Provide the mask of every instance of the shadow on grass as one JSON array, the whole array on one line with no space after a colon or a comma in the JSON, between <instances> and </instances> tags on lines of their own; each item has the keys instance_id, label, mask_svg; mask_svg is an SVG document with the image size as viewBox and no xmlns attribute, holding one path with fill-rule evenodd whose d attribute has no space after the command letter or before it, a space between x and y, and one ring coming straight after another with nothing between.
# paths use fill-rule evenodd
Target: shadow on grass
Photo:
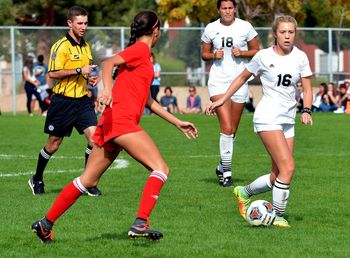
<instances>
[{"instance_id":1,"label":"shadow on grass","mask_svg":"<svg viewBox=\"0 0 350 258\"><path fill-rule=\"evenodd\" d=\"M94 241L109 240L113 241L116 240L123 241L127 241L131 243L134 246L147 247L158 243L162 240L152 240L144 238L140 238L134 239L129 238L126 231L120 233L116 232L102 233L96 236L85 239L88 241Z\"/></svg>"},{"instance_id":2,"label":"shadow on grass","mask_svg":"<svg viewBox=\"0 0 350 258\"><path fill-rule=\"evenodd\" d=\"M200 180L208 184L212 184L219 185L218 180L218 178L214 175L213 177L209 178L204 178ZM240 185L240 183L244 182L244 180L237 178L233 178L233 181L235 186Z\"/></svg>"}]
</instances>

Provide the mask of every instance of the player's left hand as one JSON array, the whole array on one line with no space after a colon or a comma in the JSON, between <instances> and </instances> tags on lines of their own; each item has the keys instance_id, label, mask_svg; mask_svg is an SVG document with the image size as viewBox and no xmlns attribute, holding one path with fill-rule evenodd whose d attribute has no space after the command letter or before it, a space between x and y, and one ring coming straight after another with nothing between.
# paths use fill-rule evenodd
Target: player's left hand
<instances>
[{"instance_id":1,"label":"player's left hand","mask_svg":"<svg viewBox=\"0 0 350 258\"><path fill-rule=\"evenodd\" d=\"M302 124L308 125L308 124L312 125L313 124L312 117L311 115L305 112L301 114L301 120Z\"/></svg>"},{"instance_id":2,"label":"player's left hand","mask_svg":"<svg viewBox=\"0 0 350 258\"><path fill-rule=\"evenodd\" d=\"M220 99L218 100L213 102L209 104L209 105L206 109L205 113L207 114L205 115L210 115L215 114L215 109L223 105L225 103Z\"/></svg>"},{"instance_id":3,"label":"player's left hand","mask_svg":"<svg viewBox=\"0 0 350 258\"><path fill-rule=\"evenodd\" d=\"M102 92L102 94L98 97L98 101L100 105L104 105L106 106L110 105L111 108L112 104L112 89L110 89L106 87L105 87Z\"/></svg>"},{"instance_id":4,"label":"player's left hand","mask_svg":"<svg viewBox=\"0 0 350 258\"><path fill-rule=\"evenodd\" d=\"M232 47L231 50L232 54L236 57L240 57L241 56L241 52L240 49L236 48L237 47Z\"/></svg>"},{"instance_id":5,"label":"player's left hand","mask_svg":"<svg viewBox=\"0 0 350 258\"><path fill-rule=\"evenodd\" d=\"M191 123L186 121L181 121L177 126L178 129L189 139L196 139L198 136L198 131L194 124Z\"/></svg>"}]
</instances>

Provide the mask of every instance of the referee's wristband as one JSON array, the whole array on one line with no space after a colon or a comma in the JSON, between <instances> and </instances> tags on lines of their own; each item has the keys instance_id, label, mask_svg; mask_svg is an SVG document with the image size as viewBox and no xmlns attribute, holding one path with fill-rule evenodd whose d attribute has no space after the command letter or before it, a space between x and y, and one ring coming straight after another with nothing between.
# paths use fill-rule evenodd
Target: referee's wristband
<instances>
[{"instance_id":1,"label":"referee's wristband","mask_svg":"<svg viewBox=\"0 0 350 258\"><path fill-rule=\"evenodd\" d=\"M312 112L310 108L303 108L301 112L304 113L308 113L311 117L312 113Z\"/></svg>"}]
</instances>

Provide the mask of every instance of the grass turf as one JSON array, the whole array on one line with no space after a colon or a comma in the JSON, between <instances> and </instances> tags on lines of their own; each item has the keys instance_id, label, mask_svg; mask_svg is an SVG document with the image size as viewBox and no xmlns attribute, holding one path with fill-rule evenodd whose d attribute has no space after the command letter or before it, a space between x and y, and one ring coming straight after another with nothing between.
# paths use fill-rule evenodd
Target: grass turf
<instances>
[{"instance_id":1,"label":"grass turf","mask_svg":"<svg viewBox=\"0 0 350 258\"><path fill-rule=\"evenodd\" d=\"M129 163L127 168L109 169L100 181L99 187L104 194L100 197L82 196L72 208L58 220L54 228L55 244L43 246L30 229L31 223L45 215L61 189L81 172L84 163L85 139L76 133L65 139L60 149L49 162L45 173L46 195L33 196L27 184L30 175L35 170L38 154L48 138L42 131L44 118L37 117L2 115L0 119L0 190L1 217L0 257L196 257L349 257L349 213L350 190L348 186L350 177L349 116L319 113L313 115L314 123L312 127L303 126L298 122L296 126L296 143L295 150L296 172L291 188L291 194L286 214L292 229L250 227L240 216L230 188L218 187L214 169L218 161L218 123L216 117L199 115L178 116L196 124L199 130L199 139L190 142L175 128L154 115L142 118L142 125L158 145L171 170L169 179L162 191L151 218L152 227L164 232L164 239L155 242L142 239L130 240L127 236L127 229L132 223L138 208L140 197L148 172L124 152L119 158ZM258 136L252 132L252 114L244 114L239 129L233 161L234 184L239 185L246 184L270 170L270 160ZM271 192L254 198L271 200Z\"/></svg>"}]
</instances>

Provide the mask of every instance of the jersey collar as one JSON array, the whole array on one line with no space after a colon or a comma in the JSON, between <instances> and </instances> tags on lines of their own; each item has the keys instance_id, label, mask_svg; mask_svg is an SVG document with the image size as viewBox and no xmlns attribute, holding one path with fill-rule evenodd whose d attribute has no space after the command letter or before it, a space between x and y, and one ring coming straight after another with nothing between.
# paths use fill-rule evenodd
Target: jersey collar
<instances>
[{"instance_id":1,"label":"jersey collar","mask_svg":"<svg viewBox=\"0 0 350 258\"><path fill-rule=\"evenodd\" d=\"M73 47L74 46L79 46L81 47L85 45L86 43L84 39L85 38L81 38L80 40L80 44L75 41L67 31L66 36L66 37Z\"/></svg>"}]
</instances>

